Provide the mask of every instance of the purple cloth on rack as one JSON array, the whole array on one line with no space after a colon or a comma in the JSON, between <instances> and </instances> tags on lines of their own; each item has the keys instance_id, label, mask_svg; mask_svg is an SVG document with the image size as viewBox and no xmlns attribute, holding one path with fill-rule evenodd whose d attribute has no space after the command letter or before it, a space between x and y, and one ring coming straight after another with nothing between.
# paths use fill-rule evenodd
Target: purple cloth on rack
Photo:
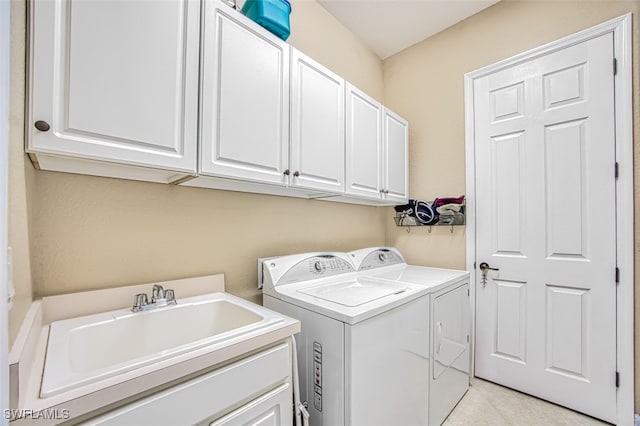
<instances>
[{"instance_id":1,"label":"purple cloth on rack","mask_svg":"<svg viewBox=\"0 0 640 426\"><path fill-rule=\"evenodd\" d=\"M432 205L436 208L447 204L458 204L462 205L464 203L465 195L463 195L459 197L448 197L436 198L433 203Z\"/></svg>"}]
</instances>

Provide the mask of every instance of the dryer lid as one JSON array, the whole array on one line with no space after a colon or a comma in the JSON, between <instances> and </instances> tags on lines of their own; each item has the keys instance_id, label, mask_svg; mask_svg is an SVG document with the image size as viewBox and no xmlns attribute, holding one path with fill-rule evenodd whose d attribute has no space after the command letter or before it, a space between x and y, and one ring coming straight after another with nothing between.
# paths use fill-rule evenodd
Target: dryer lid
<instances>
[{"instance_id":1,"label":"dryer lid","mask_svg":"<svg viewBox=\"0 0 640 426\"><path fill-rule=\"evenodd\" d=\"M298 292L312 296L327 301L339 304L343 306L352 307L358 306L393 295L397 295L403 293L408 290L408 286L390 282L376 282L361 280L353 280L353 281L334 283L336 284L326 284L305 288L299 289Z\"/></svg>"}]
</instances>

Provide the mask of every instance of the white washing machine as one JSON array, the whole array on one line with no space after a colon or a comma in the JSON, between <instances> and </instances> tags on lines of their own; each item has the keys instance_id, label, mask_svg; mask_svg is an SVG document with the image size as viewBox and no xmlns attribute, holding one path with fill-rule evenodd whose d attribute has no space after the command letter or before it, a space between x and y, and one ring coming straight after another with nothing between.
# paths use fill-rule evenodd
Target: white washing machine
<instances>
[{"instance_id":1,"label":"white washing machine","mask_svg":"<svg viewBox=\"0 0 640 426\"><path fill-rule=\"evenodd\" d=\"M307 402L311 426L352 426L427 425L429 420L428 406L430 359L429 323L430 313L430 299L427 287L416 284L377 280L358 276L352 258L345 253L309 253L269 259L262 261L264 306L300 320L302 324L302 331L296 335L301 400ZM385 264L384 259L375 262Z\"/></svg>"},{"instance_id":2,"label":"white washing machine","mask_svg":"<svg viewBox=\"0 0 640 426\"><path fill-rule=\"evenodd\" d=\"M360 249L349 253L357 267L360 276L390 282L421 285L429 289L431 303L430 310L430 339L431 345L429 378L430 384L429 395L429 426L441 425L468 389L470 365L470 346L469 342L470 328L469 272L465 271L444 269L407 265L399 250L389 247Z\"/></svg>"}]
</instances>

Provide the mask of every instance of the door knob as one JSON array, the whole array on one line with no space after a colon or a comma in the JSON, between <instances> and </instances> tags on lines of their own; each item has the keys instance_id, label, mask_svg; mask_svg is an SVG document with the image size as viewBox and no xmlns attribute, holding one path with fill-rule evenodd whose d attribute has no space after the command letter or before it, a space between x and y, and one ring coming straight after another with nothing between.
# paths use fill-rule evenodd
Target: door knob
<instances>
[{"instance_id":1,"label":"door knob","mask_svg":"<svg viewBox=\"0 0 640 426\"><path fill-rule=\"evenodd\" d=\"M482 262L479 266L479 267L483 273L487 273L485 272L489 270L497 271L500 269L498 268L492 268L488 263L484 262Z\"/></svg>"},{"instance_id":2,"label":"door knob","mask_svg":"<svg viewBox=\"0 0 640 426\"><path fill-rule=\"evenodd\" d=\"M482 287L485 288L487 281L487 272L490 270L497 271L500 269L498 268L492 268L488 263L484 262L482 262L479 266L482 276L481 280L482 284Z\"/></svg>"},{"instance_id":3,"label":"door knob","mask_svg":"<svg viewBox=\"0 0 640 426\"><path fill-rule=\"evenodd\" d=\"M295 177L299 177L300 175L299 171L295 171L293 175Z\"/></svg>"},{"instance_id":4,"label":"door knob","mask_svg":"<svg viewBox=\"0 0 640 426\"><path fill-rule=\"evenodd\" d=\"M35 122L34 125L36 129L43 132L48 132L46 131L50 130L50 125L45 121L39 120Z\"/></svg>"},{"instance_id":5,"label":"door knob","mask_svg":"<svg viewBox=\"0 0 640 426\"><path fill-rule=\"evenodd\" d=\"M290 171L291 170L287 169L282 173L286 176L289 176L290 175Z\"/></svg>"}]
</instances>

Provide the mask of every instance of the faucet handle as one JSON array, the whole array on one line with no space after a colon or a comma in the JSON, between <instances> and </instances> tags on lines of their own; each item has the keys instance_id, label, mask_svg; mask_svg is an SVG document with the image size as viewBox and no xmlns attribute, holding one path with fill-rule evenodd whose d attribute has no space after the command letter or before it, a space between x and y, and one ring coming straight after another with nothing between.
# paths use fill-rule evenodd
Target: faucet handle
<instances>
[{"instance_id":1,"label":"faucet handle","mask_svg":"<svg viewBox=\"0 0 640 426\"><path fill-rule=\"evenodd\" d=\"M167 304L177 304L176 298L175 297L175 293L173 289L167 289L165 292L165 296Z\"/></svg>"},{"instance_id":2,"label":"faucet handle","mask_svg":"<svg viewBox=\"0 0 640 426\"><path fill-rule=\"evenodd\" d=\"M165 297L165 292L162 286L158 284L154 284L152 290L152 302L155 302L160 299L164 299Z\"/></svg>"},{"instance_id":3,"label":"faucet handle","mask_svg":"<svg viewBox=\"0 0 640 426\"><path fill-rule=\"evenodd\" d=\"M148 303L148 299L147 294L143 293L139 293L141 294L136 294L134 298L134 304L131 310L135 312L141 311Z\"/></svg>"}]
</instances>

